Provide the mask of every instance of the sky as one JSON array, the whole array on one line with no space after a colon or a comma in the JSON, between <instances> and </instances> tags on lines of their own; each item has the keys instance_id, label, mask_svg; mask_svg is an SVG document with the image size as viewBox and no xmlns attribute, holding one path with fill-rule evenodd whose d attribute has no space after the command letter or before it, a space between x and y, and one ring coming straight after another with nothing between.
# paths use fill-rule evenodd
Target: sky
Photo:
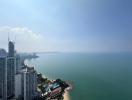
<instances>
[{"instance_id":1,"label":"sky","mask_svg":"<svg viewBox=\"0 0 132 100\"><path fill-rule=\"evenodd\" d=\"M0 0L0 48L4 48L7 49L8 35L9 34L11 41L15 41L16 49L20 52L50 52L54 51L63 52L131 52L132 50L132 0Z\"/></svg>"}]
</instances>

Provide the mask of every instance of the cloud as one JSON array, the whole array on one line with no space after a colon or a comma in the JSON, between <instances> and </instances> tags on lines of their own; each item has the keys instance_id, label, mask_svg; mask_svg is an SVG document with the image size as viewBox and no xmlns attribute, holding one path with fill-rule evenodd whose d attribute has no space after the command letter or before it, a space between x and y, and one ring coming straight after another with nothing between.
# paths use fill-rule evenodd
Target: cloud
<instances>
[{"instance_id":1,"label":"cloud","mask_svg":"<svg viewBox=\"0 0 132 100\"><path fill-rule=\"evenodd\" d=\"M7 49L8 37L8 33L11 40L16 42L16 49L20 52L25 52L29 51L31 52L35 51L39 51L39 47L41 47L43 42L43 36L40 34L34 32L28 28L24 27L17 27L3 26L4 27L0 27L0 48L4 48Z\"/></svg>"}]
</instances>

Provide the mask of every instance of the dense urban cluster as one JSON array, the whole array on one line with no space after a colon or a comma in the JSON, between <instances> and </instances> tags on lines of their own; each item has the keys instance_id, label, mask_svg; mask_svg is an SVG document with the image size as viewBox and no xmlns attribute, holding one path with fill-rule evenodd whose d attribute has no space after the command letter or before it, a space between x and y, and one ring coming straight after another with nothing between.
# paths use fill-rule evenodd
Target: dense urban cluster
<instances>
[{"instance_id":1,"label":"dense urban cluster","mask_svg":"<svg viewBox=\"0 0 132 100\"><path fill-rule=\"evenodd\" d=\"M36 55L30 56L32 55L26 56L22 56L15 51L15 43L9 40L8 43L8 52L5 51L7 50L1 49L0 50L0 100L52 100L50 99L57 100L63 100L63 95L65 91L65 89L69 87L69 85L65 82L59 79L55 80L48 80L47 78L43 78L42 74L38 73L37 72L34 68L35 67L30 67L27 65L25 65L24 60L27 58L37 57Z\"/></svg>"}]
</instances>

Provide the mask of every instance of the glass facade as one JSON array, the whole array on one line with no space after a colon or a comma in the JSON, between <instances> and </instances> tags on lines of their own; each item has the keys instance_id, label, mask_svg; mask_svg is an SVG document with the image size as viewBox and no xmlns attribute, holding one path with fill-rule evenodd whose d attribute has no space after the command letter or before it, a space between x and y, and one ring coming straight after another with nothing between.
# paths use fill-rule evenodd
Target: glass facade
<instances>
[{"instance_id":1,"label":"glass facade","mask_svg":"<svg viewBox=\"0 0 132 100\"><path fill-rule=\"evenodd\" d=\"M6 57L0 57L0 98L6 98Z\"/></svg>"},{"instance_id":2,"label":"glass facade","mask_svg":"<svg viewBox=\"0 0 132 100\"><path fill-rule=\"evenodd\" d=\"M7 60L7 89L8 87L7 96L9 97L13 97L15 94L14 90L15 92L15 57L8 57Z\"/></svg>"}]
</instances>

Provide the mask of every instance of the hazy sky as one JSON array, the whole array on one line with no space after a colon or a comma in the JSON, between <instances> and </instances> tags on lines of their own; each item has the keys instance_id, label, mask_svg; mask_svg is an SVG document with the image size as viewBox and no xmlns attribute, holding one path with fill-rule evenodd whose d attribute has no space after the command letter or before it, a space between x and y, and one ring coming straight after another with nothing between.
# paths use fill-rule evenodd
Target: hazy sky
<instances>
[{"instance_id":1,"label":"hazy sky","mask_svg":"<svg viewBox=\"0 0 132 100\"><path fill-rule=\"evenodd\" d=\"M76 52L121 52L132 51L132 0L0 0L0 48L7 48L7 34L10 33L11 40L16 40L16 47L19 52L25 51L53 51Z\"/></svg>"}]
</instances>

